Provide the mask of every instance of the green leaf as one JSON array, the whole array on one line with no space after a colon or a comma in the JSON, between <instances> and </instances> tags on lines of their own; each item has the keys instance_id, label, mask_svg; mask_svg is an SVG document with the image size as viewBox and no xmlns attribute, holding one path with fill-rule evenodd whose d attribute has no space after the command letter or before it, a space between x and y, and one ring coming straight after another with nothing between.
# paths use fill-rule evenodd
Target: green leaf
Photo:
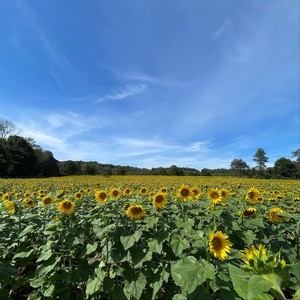
<instances>
[{"instance_id":1,"label":"green leaf","mask_svg":"<svg viewBox=\"0 0 300 300\"><path fill-rule=\"evenodd\" d=\"M202 259L198 261L194 256L188 256L171 264L171 274L176 285L177 285L190 294L200 285L207 279L213 279L215 273L215 269L213 265Z\"/></svg>"},{"instance_id":2,"label":"green leaf","mask_svg":"<svg viewBox=\"0 0 300 300\"><path fill-rule=\"evenodd\" d=\"M0 266L0 283L8 280L17 273L17 269L14 267L6 263L1 263Z\"/></svg>"},{"instance_id":3,"label":"green leaf","mask_svg":"<svg viewBox=\"0 0 300 300\"><path fill-rule=\"evenodd\" d=\"M27 258L33 253L33 249L30 249L32 250L20 252L15 254L13 258L13 259L20 258Z\"/></svg>"},{"instance_id":4,"label":"green leaf","mask_svg":"<svg viewBox=\"0 0 300 300\"><path fill-rule=\"evenodd\" d=\"M249 276L248 273L232 265L229 265L229 271L235 291L244 299L247 300L269 300L273 299L271 295L265 293L272 289L273 284L269 281L265 280L265 279L258 275Z\"/></svg>"},{"instance_id":5,"label":"green leaf","mask_svg":"<svg viewBox=\"0 0 300 300\"><path fill-rule=\"evenodd\" d=\"M258 275L254 275L250 277L248 284L248 298L249 300L254 299L260 299L256 297L261 295L265 297L265 292L267 292L271 289L273 285L271 282L264 279L260 276Z\"/></svg>"},{"instance_id":6,"label":"green leaf","mask_svg":"<svg viewBox=\"0 0 300 300\"><path fill-rule=\"evenodd\" d=\"M30 233L35 232L35 230L33 226L31 225L27 226L19 235L19 239L20 238Z\"/></svg>"},{"instance_id":7,"label":"green leaf","mask_svg":"<svg viewBox=\"0 0 300 300\"><path fill-rule=\"evenodd\" d=\"M34 288L38 288L42 286L45 280L44 278L38 277L40 278L36 278L30 281L30 286Z\"/></svg>"},{"instance_id":8,"label":"green leaf","mask_svg":"<svg viewBox=\"0 0 300 300\"><path fill-rule=\"evenodd\" d=\"M60 257L54 258L52 255L52 257L37 267L36 272L36 274L42 277L43 276L49 273L53 270L54 270L56 266L61 259Z\"/></svg>"},{"instance_id":9,"label":"green leaf","mask_svg":"<svg viewBox=\"0 0 300 300\"><path fill-rule=\"evenodd\" d=\"M51 250L47 250L47 251L41 253L39 257L36 262L45 261L49 259L52 255L52 251Z\"/></svg>"},{"instance_id":10,"label":"green leaf","mask_svg":"<svg viewBox=\"0 0 300 300\"><path fill-rule=\"evenodd\" d=\"M300 289L298 289L298 290L293 297L293 300L300 300Z\"/></svg>"},{"instance_id":11,"label":"green leaf","mask_svg":"<svg viewBox=\"0 0 300 300\"><path fill-rule=\"evenodd\" d=\"M96 248L97 250L98 244L99 243L94 242L96 243L91 244L87 244L86 249L86 255L88 255L94 252L95 252Z\"/></svg>"},{"instance_id":12,"label":"green leaf","mask_svg":"<svg viewBox=\"0 0 300 300\"><path fill-rule=\"evenodd\" d=\"M51 297L54 291L55 287L55 285L51 284L50 286L43 291L42 292L43 296L46 297Z\"/></svg>"},{"instance_id":13,"label":"green leaf","mask_svg":"<svg viewBox=\"0 0 300 300\"><path fill-rule=\"evenodd\" d=\"M132 234L130 232L123 230L120 237L120 240L124 248L124 250L126 250L132 247L136 241L137 242L140 239L142 235L142 231L137 231Z\"/></svg>"},{"instance_id":14,"label":"green leaf","mask_svg":"<svg viewBox=\"0 0 300 300\"><path fill-rule=\"evenodd\" d=\"M147 280L144 274L142 273L140 273L138 278L136 281L128 282L125 283L124 292L126 296L130 299L132 297L133 297L138 300L139 300L146 285L147 281Z\"/></svg>"},{"instance_id":15,"label":"green leaf","mask_svg":"<svg viewBox=\"0 0 300 300\"><path fill-rule=\"evenodd\" d=\"M135 248L131 248L130 254L131 252L132 261L136 268L142 266L143 262L148 261L150 261L152 258L152 252L145 248L143 249L140 247L133 247Z\"/></svg>"},{"instance_id":16,"label":"green leaf","mask_svg":"<svg viewBox=\"0 0 300 300\"><path fill-rule=\"evenodd\" d=\"M86 296L88 297L93 294L97 292L101 286L102 280L97 277L93 277L95 278L89 278L88 282L87 280L86 291Z\"/></svg>"},{"instance_id":17,"label":"green leaf","mask_svg":"<svg viewBox=\"0 0 300 300\"><path fill-rule=\"evenodd\" d=\"M300 283L300 262L295 263L292 267L292 272L295 276L296 277L298 282Z\"/></svg>"},{"instance_id":18,"label":"green leaf","mask_svg":"<svg viewBox=\"0 0 300 300\"><path fill-rule=\"evenodd\" d=\"M184 238L181 237L177 234L173 233L170 238L170 245L172 250L176 256L179 256L182 252L183 250L188 248L189 246L189 241Z\"/></svg>"},{"instance_id":19,"label":"green leaf","mask_svg":"<svg viewBox=\"0 0 300 300\"><path fill-rule=\"evenodd\" d=\"M231 279L235 290L239 295L241 297L244 299L247 299L248 292L247 292L249 276L248 273L230 264L228 266Z\"/></svg>"}]
</instances>

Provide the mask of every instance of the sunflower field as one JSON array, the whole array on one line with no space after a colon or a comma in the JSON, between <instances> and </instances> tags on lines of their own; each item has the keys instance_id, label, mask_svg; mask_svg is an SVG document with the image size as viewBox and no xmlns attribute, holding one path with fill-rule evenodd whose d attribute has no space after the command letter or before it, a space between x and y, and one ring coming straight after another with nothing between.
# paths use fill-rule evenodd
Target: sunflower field
<instances>
[{"instance_id":1,"label":"sunflower field","mask_svg":"<svg viewBox=\"0 0 300 300\"><path fill-rule=\"evenodd\" d=\"M176 300L187 299L231 299L259 300L284 299L300 300L300 182L295 180L267 180L221 177L128 176L79 176L41 179L0 179L0 299L172 299Z\"/></svg>"}]
</instances>

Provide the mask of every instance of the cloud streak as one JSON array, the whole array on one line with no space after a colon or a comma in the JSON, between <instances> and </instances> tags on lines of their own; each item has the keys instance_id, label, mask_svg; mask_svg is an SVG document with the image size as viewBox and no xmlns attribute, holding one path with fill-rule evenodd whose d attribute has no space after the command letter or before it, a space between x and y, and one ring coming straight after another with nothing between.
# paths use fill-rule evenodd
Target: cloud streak
<instances>
[{"instance_id":1,"label":"cloud streak","mask_svg":"<svg viewBox=\"0 0 300 300\"><path fill-rule=\"evenodd\" d=\"M126 98L131 97L143 92L147 87L147 85L143 84L134 84L130 85L125 85L125 86L114 89L111 93L104 96L92 102L93 104L109 100L122 100Z\"/></svg>"}]
</instances>

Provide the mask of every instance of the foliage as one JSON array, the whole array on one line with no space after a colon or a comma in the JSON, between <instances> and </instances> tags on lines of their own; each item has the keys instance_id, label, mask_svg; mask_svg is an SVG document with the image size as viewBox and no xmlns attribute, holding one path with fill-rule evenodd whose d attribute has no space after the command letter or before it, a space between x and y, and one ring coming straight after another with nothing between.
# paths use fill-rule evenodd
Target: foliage
<instances>
[{"instance_id":1,"label":"foliage","mask_svg":"<svg viewBox=\"0 0 300 300\"><path fill-rule=\"evenodd\" d=\"M282 181L211 177L149 176L80 176L45 179L0 179L0 197L0 293L1 299L201 299L290 299L298 297L296 292L300 287L300 243L299 239L300 227L300 184L295 180ZM154 208L153 203L154 196L159 192L165 194L167 202L164 208ZM223 242L228 239L226 250L230 252L220 260L214 251L222 252ZM105 202L96 202L95 193L102 190L108 198ZM132 209L130 214L125 214L130 206L143 207L143 212ZM116 189L121 192L119 198L112 198L110 191ZM190 194L183 199L178 192L184 188ZM220 198L213 202L209 195L212 190ZM63 203L73 203L61 209ZM253 196L250 191L255 191L255 202ZM271 209L277 213L270 216ZM46 203L45 196L52 201ZM7 209L13 205L15 210Z\"/></svg>"}]
</instances>

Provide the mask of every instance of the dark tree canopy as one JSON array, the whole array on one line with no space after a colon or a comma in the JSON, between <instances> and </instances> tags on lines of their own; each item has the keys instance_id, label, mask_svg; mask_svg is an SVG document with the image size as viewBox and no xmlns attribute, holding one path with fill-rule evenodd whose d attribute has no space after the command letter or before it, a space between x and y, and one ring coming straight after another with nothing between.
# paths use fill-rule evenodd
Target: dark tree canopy
<instances>
[{"instance_id":1,"label":"dark tree canopy","mask_svg":"<svg viewBox=\"0 0 300 300\"><path fill-rule=\"evenodd\" d=\"M254 156L253 157L254 162L256 162L256 170L257 168L260 172L261 171L265 170L266 166L266 164L268 161L268 157L266 157L266 153L264 149L262 148L258 148Z\"/></svg>"}]
</instances>

